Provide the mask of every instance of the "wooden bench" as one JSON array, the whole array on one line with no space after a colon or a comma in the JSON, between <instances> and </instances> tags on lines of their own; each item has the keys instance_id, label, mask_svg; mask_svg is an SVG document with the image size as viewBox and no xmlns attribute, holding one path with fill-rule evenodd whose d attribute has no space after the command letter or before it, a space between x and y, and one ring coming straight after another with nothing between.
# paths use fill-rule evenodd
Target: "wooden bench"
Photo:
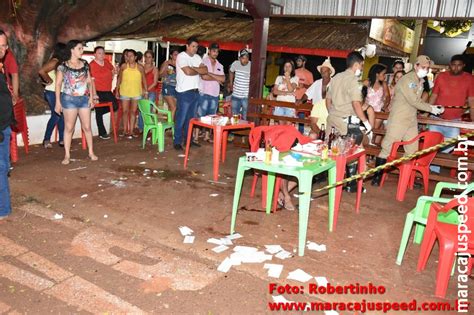
<instances>
[{"instance_id":1,"label":"wooden bench","mask_svg":"<svg viewBox=\"0 0 474 315\"><path fill-rule=\"evenodd\" d=\"M464 133L470 131L474 131L474 122L460 121L450 121L419 116L418 119L418 123L423 126L430 125L453 127L460 128ZM432 163L434 165L438 165L445 168L452 169L458 169L458 156L450 153L446 153L438 152ZM431 173L430 178L437 181L449 181L458 182L455 178L445 176ZM366 146L367 155L377 156L381 150L380 144L375 146ZM474 157L468 157L467 167L470 171L474 171ZM387 120L389 114L380 112L375 115L377 119ZM374 135L384 136L386 132L386 129L373 129ZM403 151L399 151L399 156L403 156Z\"/></svg>"},{"instance_id":2,"label":"wooden bench","mask_svg":"<svg viewBox=\"0 0 474 315\"><path fill-rule=\"evenodd\" d=\"M280 121L285 121L310 125L310 118L300 118L286 117L273 115L273 107L284 107L307 111L311 111L313 104L302 104L298 106L293 103L274 101L275 100L255 99L249 99L249 112L247 115L249 118L254 119L257 125L268 125L271 120ZM422 126L433 125L461 128L464 132L474 131L474 122L460 121L450 121L419 116L418 121ZM439 152L433 161L433 164L450 169L458 169L458 156ZM366 145L365 147L368 155L377 156L381 149L380 145L372 146ZM454 181L453 177L431 174L429 178L439 181ZM474 156L469 156L467 166L469 170L474 171ZM374 136L377 135L382 137L386 134L386 129L374 129ZM376 119L387 120L389 113L376 113ZM401 151L399 156L403 156L403 151Z\"/></svg>"},{"instance_id":3,"label":"wooden bench","mask_svg":"<svg viewBox=\"0 0 474 315\"><path fill-rule=\"evenodd\" d=\"M253 98L249 100L249 109L256 109L256 111L248 112L247 117L257 119L256 123L260 125L268 125L272 119L276 121L283 121L302 124L309 125L311 120L308 118L299 118L273 115L273 107L282 107L291 108L296 110L307 111L311 111L312 107L312 104L307 104L295 105L295 103L276 101L275 100L257 99Z\"/></svg>"},{"instance_id":4,"label":"wooden bench","mask_svg":"<svg viewBox=\"0 0 474 315\"><path fill-rule=\"evenodd\" d=\"M300 119L302 118L287 117L283 116L273 115L273 107L284 107L307 111L311 111L312 107L312 104L303 104L299 106L295 105L294 103L277 101L273 100L260 99L250 98L249 101L249 110L247 114L247 118L254 121L257 125L270 125L271 120L278 121L283 121L307 125L311 124L309 118ZM241 130L233 132L236 135L245 137L249 135L249 130ZM235 141L234 140L234 144L238 146L246 146L246 144L242 145L241 142Z\"/></svg>"}]
</instances>

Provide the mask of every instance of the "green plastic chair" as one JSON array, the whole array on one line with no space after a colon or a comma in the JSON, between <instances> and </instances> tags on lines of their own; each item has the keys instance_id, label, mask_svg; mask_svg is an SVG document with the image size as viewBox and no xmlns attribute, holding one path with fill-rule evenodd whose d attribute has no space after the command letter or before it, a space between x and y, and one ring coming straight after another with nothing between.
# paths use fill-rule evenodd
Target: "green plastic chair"
<instances>
[{"instance_id":1,"label":"green plastic chair","mask_svg":"<svg viewBox=\"0 0 474 315\"><path fill-rule=\"evenodd\" d=\"M410 211L407 215L405 224L399 249L396 261L397 265L401 265L411 232L413 226L415 223L415 233L413 242L419 244L420 244L423 238L425 228L430 208L432 202L443 203L447 203L453 198L440 198L443 189L459 190L458 184L455 183L439 182L436 186L433 196L423 196L419 197L415 208ZM444 213L440 213L438 216L438 220L445 223L454 224L458 224L458 213L454 210ZM474 183L470 183L462 194L470 194L474 189Z\"/></svg>"},{"instance_id":2,"label":"green plastic chair","mask_svg":"<svg viewBox=\"0 0 474 315\"><path fill-rule=\"evenodd\" d=\"M266 99L266 98L270 93L270 89L265 86L263 88L262 94L262 98L265 99Z\"/></svg>"},{"instance_id":3,"label":"green plastic chair","mask_svg":"<svg viewBox=\"0 0 474 315\"><path fill-rule=\"evenodd\" d=\"M138 102L139 110L144 123L143 135L142 144L142 148L144 148L148 134L151 130L152 136L152 144L156 144L158 141L158 151L163 153L164 149L164 136L167 129L171 128L174 136L174 123L171 115L171 111L160 109L150 100L143 99ZM163 122L159 120L158 114L167 114L167 121ZM152 107L157 113L151 112Z\"/></svg>"}]
</instances>

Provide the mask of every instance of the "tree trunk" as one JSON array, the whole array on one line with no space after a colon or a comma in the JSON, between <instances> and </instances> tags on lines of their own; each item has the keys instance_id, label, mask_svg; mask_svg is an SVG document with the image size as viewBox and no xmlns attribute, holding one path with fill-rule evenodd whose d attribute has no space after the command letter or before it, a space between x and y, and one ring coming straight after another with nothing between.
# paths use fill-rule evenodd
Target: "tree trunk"
<instances>
[{"instance_id":1,"label":"tree trunk","mask_svg":"<svg viewBox=\"0 0 474 315\"><path fill-rule=\"evenodd\" d=\"M49 58L53 47L56 42L66 42L71 39L88 40L97 38L112 31L139 16L146 11L160 8L165 1L147 0L121 1L113 0L37 0L31 1L1 0L0 5L0 21L6 21L6 23L0 22L0 27L9 35L9 46L15 55L20 68L20 94L26 101L28 113L43 113L47 106L42 96L43 90L38 74L38 70ZM19 3L17 7L13 5Z\"/></svg>"}]
</instances>

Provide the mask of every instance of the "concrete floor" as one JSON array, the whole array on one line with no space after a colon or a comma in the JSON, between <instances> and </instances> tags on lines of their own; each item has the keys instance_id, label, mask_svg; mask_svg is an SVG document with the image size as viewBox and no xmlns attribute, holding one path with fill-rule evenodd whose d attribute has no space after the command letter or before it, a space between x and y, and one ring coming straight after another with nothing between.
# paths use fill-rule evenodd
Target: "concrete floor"
<instances>
[{"instance_id":1,"label":"concrete floor","mask_svg":"<svg viewBox=\"0 0 474 315\"><path fill-rule=\"evenodd\" d=\"M21 152L10 181L15 212L6 220L0 221L0 313L134 313L253 314L270 313L268 302L272 301L268 284L273 283L309 286L286 278L289 272L299 268L313 276L325 276L332 285L371 284L386 287L383 295L339 295L283 294L287 300L312 302L317 301L340 302L362 301L409 302L454 302L457 293L455 277L451 279L447 299L441 300L434 297L437 251L436 245L425 272L416 273L419 245L409 243L402 267L395 262L406 214L415 204L421 190L408 191L406 201L395 201L396 177L391 175L384 188L374 188L367 184L367 193L363 195L360 215L354 212L355 195L343 194L337 231L328 232L327 196L318 197L312 202L307 240L328 246L325 252L307 251L304 257L294 257L284 260L273 257L271 263L284 264L284 269L279 279L269 278L262 263L233 266L228 273L217 272L217 267L231 252L232 248L218 254L210 250L215 246L205 240L226 236L229 231L237 159L245 150L229 145L227 161L221 167L219 182L212 182L212 147L208 144L192 149L188 169L184 170L182 153L172 150L171 139L167 138L166 152L160 154L149 145L142 151L139 139L114 141L94 140L99 162L91 162L76 142L71 156L77 160L67 166L60 165L63 152L58 146L51 150L33 146L28 156ZM266 245L278 244L292 253L296 250L298 213L284 210L268 215L262 211L259 197L249 198L251 179L249 175L245 182L237 222L237 231L244 236L233 244L262 248ZM178 227L184 225L194 229L195 244L184 244ZM421 314L450 314L450 312L417 312ZM63 214L63 219L54 220L54 214ZM340 311L339 315L360 313Z\"/></svg>"}]
</instances>

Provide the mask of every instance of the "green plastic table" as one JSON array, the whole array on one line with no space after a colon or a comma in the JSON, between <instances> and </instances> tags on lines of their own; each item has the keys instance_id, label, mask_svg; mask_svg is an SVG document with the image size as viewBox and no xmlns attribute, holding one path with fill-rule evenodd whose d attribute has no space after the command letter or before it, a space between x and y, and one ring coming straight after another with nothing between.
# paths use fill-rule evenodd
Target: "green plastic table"
<instances>
[{"instance_id":1,"label":"green plastic table","mask_svg":"<svg viewBox=\"0 0 474 315\"><path fill-rule=\"evenodd\" d=\"M281 174L296 177L298 181L299 195L299 232L298 255L303 257L305 247L311 197L313 176L323 172L328 171L328 180L330 185L336 182L336 162L329 159L322 161L320 157L303 158L304 166L289 166L281 164L268 164L258 161L249 162L246 157L241 157L239 161L236 180L233 203L231 225L231 234L234 234L238 205L245 171L252 169L268 172L266 214L270 214L275 180L275 174ZM335 187L329 190L329 226L332 227L333 223L335 196Z\"/></svg>"}]
</instances>

